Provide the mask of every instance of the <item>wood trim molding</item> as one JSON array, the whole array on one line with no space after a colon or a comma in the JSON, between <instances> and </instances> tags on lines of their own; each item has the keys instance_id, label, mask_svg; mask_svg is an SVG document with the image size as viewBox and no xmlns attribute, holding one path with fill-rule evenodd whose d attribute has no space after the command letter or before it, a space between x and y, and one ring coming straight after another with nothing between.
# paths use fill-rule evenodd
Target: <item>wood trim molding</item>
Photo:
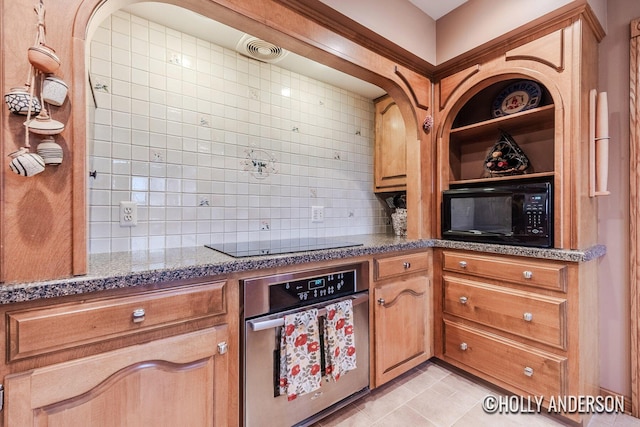
<instances>
[{"instance_id":1,"label":"wood trim molding","mask_svg":"<svg viewBox=\"0 0 640 427\"><path fill-rule=\"evenodd\" d=\"M637 167L640 162L640 17L631 21L630 56L630 158L630 217L629 221L630 275L629 279L631 307L631 361L632 415L636 417L640 415L640 356L640 260L638 251L640 250L640 201L639 197L640 183L640 172Z\"/></svg>"},{"instance_id":2,"label":"wood trim molding","mask_svg":"<svg viewBox=\"0 0 640 427\"><path fill-rule=\"evenodd\" d=\"M318 0L275 0L302 16L315 22L337 34L344 37L413 71L431 78L434 72L435 66L407 50L401 47L355 21L340 13Z\"/></svg>"},{"instance_id":3,"label":"wood trim molding","mask_svg":"<svg viewBox=\"0 0 640 427\"><path fill-rule=\"evenodd\" d=\"M631 415L631 410L632 406L631 399L628 395L623 395L619 393L614 392L604 388L600 387L599 391L599 395L605 397L610 397L618 399L622 398L624 402L624 413L630 415Z\"/></svg>"},{"instance_id":4,"label":"wood trim molding","mask_svg":"<svg viewBox=\"0 0 640 427\"><path fill-rule=\"evenodd\" d=\"M434 80L435 81L478 63L486 62L486 58L500 56L511 50L552 33L565 27L570 23L582 18L593 32L599 43L606 34L588 3L579 5L570 4L553 11L522 26L517 28L447 61L437 64Z\"/></svg>"}]
</instances>

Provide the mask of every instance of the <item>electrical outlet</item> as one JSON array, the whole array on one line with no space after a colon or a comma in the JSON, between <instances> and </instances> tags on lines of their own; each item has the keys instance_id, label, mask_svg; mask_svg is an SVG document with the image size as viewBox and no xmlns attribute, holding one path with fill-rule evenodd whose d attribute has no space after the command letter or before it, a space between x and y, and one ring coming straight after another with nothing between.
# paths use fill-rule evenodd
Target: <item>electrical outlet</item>
<instances>
[{"instance_id":1,"label":"electrical outlet","mask_svg":"<svg viewBox=\"0 0 640 427\"><path fill-rule=\"evenodd\" d=\"M119 212L120 226L125 227L132 227L137 225L138 216L137 211L137 203L130 201L120 201L120 207Z\"/></svg>"},{"instance_id":2,"label":"electrical outlet","mask_svg":"<svg viewBox=\"0 0 640 427\"><path fill-rule=\"evenodd\" d=\"M322 206L312 206L311 209L311 222L319 223L324 222L324 207Z\"/></svg>"}]
</instances>

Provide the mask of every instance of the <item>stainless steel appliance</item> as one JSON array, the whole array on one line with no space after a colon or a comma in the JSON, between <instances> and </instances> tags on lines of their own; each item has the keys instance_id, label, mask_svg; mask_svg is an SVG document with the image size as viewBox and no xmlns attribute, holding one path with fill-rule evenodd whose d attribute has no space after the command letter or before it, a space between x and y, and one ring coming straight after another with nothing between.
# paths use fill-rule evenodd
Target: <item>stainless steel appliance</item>
<instances>
[{"instance_id":1,"label":"stainless steel appliance","mask_svg":"<svg viewBox=\"0 0 640 427\"><path fill-rule=\"evenodd\" d=\"M369 392L369 318L368 263L359 263L330 269L310 270L244 280L242 284L243 290L244 325L243 338L243 413L245 426L276 427L303 426L309 425L352 401ZM344 299L353 299L354 325L357 368L348 372L337 381L324 381L318 391L298 396L295 400L289 401L285 395L279 395L280 332L286 314L318 307L320 317L326 314L324 306Z\"/></svg>"},{"instance_id":2,"label":"stainless steel appliance","mask_svg":"<svg viewBox=\"0 0 640 427\"><path fill-rule=\"evenodd\" d=\"M553 247L553 197L551 180L529 181L515 180L509 181L484 183L473 186L455 187L443 192L442 211L442 235L443 239L540 247Z\"/></svg>"}]
</instances>

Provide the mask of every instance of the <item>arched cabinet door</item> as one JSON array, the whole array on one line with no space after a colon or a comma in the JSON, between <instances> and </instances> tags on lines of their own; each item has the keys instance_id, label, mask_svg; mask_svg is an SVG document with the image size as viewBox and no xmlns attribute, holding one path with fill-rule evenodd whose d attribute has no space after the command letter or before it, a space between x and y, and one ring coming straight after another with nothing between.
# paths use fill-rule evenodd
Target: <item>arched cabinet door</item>
<instances>
[{"instance_id":1,"label":"arched cabinet door","mask_svg":"<svg viewBox=\"0 0 640 427\"><path fill-rule=\"evenodd\" d=\"M432 340L432 300L429 273L431 269L431 254L429 252L377 258L375 262L376 268L376 283L373 291L374 301L374 321L375 337L374 341L375 355L375 383L376 387L393 379L428 359L433 355Z\"/></svg>"},{"instance_id":2,"label":"arched cabinet door","mask_svg":"<svg viewBox=\"0 0 640 427\"><path fill-rule=\"evenodd\" d=\"M375 191L393 191L406 189L407 170L406 157L406 140L405 123L398 106L392 98L386 97L376 102L375 129L375 147L374 170Z\"/></svg>"},{"instance_id":3,"label":"arched cabinet door","mask_svg":"<svg viewBox=\"0 0 640 427\"><path fill-rule=\"evenodd\" d=\"M20 426L79 427L89 425L93 427L140 426L220 426L228 424L226 394L228 387L226 340L228 332L226 325L207 329L40 368L6 377L5 386L7 398L5 426Z\"/></svg>"}]
</instances>

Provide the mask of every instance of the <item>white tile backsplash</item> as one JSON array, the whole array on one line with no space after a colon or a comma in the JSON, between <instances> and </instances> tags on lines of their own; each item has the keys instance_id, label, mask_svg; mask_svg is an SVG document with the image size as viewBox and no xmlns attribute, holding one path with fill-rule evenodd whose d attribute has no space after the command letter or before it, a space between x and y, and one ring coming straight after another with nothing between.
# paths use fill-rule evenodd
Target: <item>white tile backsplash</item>
<instances>
[{"instance_id":1,"label":"white tile backsplash","mask_svg":"<svg viewBox=\"0 0 640 427\"><path fill-rule=\"evenodd\" d=\"M326 237L389 232L385 211L373 193L374 107L372 100L273 65L246 58L236 52L118 10L101 25L91 43L91 73L97 105L89 147L89 168L98 172L96 178L89 178L89 249L91 253L195 246L210 243L305 237ZM138 226L120 228L118 218L119 201L132 200L138 204ZM311 223L311 206L324 206L325 220L321 223Z\"/></svg>"}]
</instances>

